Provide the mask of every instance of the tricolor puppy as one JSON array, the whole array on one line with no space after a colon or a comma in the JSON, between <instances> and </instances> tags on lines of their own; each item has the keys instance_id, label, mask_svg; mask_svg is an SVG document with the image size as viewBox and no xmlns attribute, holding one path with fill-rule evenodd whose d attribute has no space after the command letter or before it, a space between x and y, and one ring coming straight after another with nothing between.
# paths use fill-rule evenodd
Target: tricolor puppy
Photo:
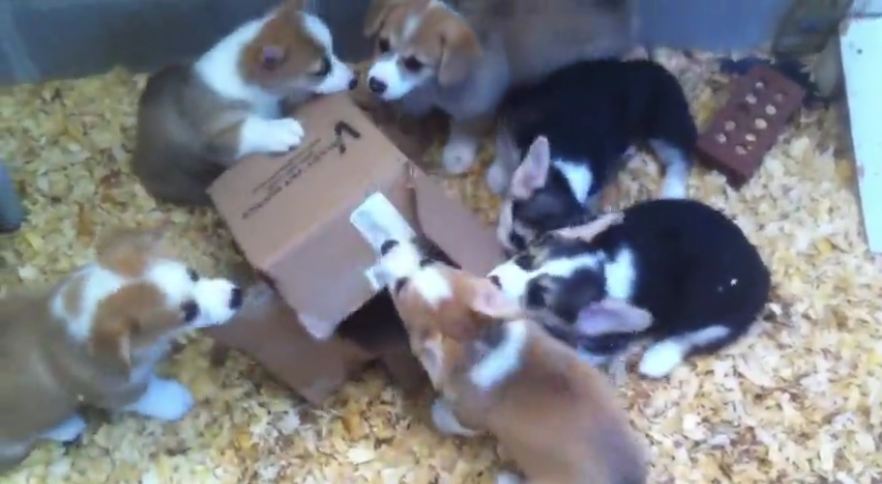
<instances>
[{"instance_id":1,"label":"tricolor puppy","mask_svg":"<svg viewBox=\"0 0 882 484\"><path fill-rule=\"evenodd\" d=\"M497 132L496 160L487 172L488 184L495 192L506 195L501 210L499 230L500 242L509 249L520 250L534 237L547 231L576 224L592 213L599 193L623 166L626 152L638 143L647 143L667 170L660 194L666 198L684 198L687 194L687 184L697 131L686 97L678 80L660 64L643 60L602 60L578 63L559 70L543 81L512 90L500 108L500 121Z\"/></svg>"},{"instance_id":2,"label":"tricolor puppy","mask_svg":"<svg viewBox=\"0 0 882 484\"><path fill-rule=\"evenodd\" d=\"M482 131L491 127L496 108L509 86L537 80L561 67L580 60L622 55L632 46L634 15L631 0L467 0L447 3L439 0L374 0L365 21L365 34L376 38L376 59L368 74L368 87L378 96L387 101L401 102L403 109L411 114L421 114L437 107L452 117L450 137L443 151L444 166L450 174L464 173L473 165Z\"/></svg>"},{"instance_id":3,"label":"tricolor puppy","mask_svg":"<svg viewBox=\"0 0 882 484\"><path fill-rule=\"evenodd\" d=\"M153 368L165 354L172 340L186 331L224 323L233 316L242 301L241 291L227 280L203 278L184 264L166 255L161 248L162 231L125 231L105 240L97 248L97 260L73 273L47 291L31 295L15 295L0 299L0 439L0 470L10 467L27 456L36 441L43 439L65 442L75 440L85 429L86 423L77 411L82 405L90 405L114 411L127 411L162 420L178 420L189 411L194 402L188 390L180 383L154 375Z\"/></svg>"},{"instance_id":4,"label":"tricolor puppy","mask_svg":"<svg viewBox=\"0 0 882 484\"><path fill-rule=\"evenodd\" d=\"M274 154L287 152L299 145L304 134L303 128L297 120L283 116L281 102L301 103L311 96L332 93L354 87L357 81L351 70L335 56L330 31L319 18L301 10L303 1L289 0L265 16L245 23L218 43L193 64L167 67L149 78L139 103L137 144L133 159L133 170L149 193L158 200L183 205L204 205L210 202L205 190L215 178L234 162L250 154Z\"/></svg>"},{"instance_id":5,"label":"tricolor puppy","mask_svg":"<svg viewBox=\"0 0 882 484\"><path fill-rule=\"evenodd\" d=\"M424 366L440 396L432 407L433 423L444 433L469 436L486 431L497 437L504 453L515 461L529 482L566 483L643 483L647 477L645 456L604 377L582 359L576 351L547 334L539 324L522 316L520 308L487 279L475 276L427 256L427 252L408 240L389 240L382 245L380 267L409 335L412 350Z\"/></svg>"},{"instance_id":6,"label":"tricolor puppy","mask_svg":"<svg viewBox=\"0 0 882 484\"><path fill-rule=\"evenodd\" d=\"M744 335L762 311L769 297L770 273L758 252L735 223L718 211L699 201L664 199L639 203L627 209L620 215L606 215L587 225L547 233L533 241L527 249L492 271L488 277L526 309L545 313L573 331L587 335L578 346L591 356L603 359L621 351L632 342L647 337L655 341L643 355L638 370L647 377L666 376L690 354L716 351ZM642 332L629 325L596 327L596 321L610 322L608 318L597 316L610 310L596 304L609 299L626 302L651 314L653 323Z\"/></svg>"}]
</instances>

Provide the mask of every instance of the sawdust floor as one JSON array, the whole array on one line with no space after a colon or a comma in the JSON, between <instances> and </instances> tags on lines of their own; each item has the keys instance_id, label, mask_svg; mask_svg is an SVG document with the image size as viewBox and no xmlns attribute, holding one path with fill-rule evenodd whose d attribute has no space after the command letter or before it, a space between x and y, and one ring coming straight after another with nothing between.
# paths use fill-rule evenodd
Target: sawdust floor
<instances>
[{"instance_id":1,"label":"sawdust floor","mask_svg":"<svg viewBox=\"0 0 882 484\"><path fill-rule=\"evenodd\" d=\"M720 175L698 168L692 175L690 193L732 215L757 245L774 272L774 301L753 334L721 354L694 360L663 381L645 381L630 372L619 391L635 425L651 447L653 482L880 482L882 475L882 261L869 255L862 234L849 154L835 147L839 134L835 110L806 110L767 158L758 176L739 193L729 189ZM367 482L450 483L491 482L497 465L493 441L443 438L425 425L425 401L406 401L374 371L349 384L323 408L309 408L243 356L235 355L219 368L209 363L210 342L196 336L161 369L189 385L200 403L181 423L163 424L132 416L90 415L90 426L82 442L68 448L53 444L42 444L15 473L0 479L4 482ZM31 216L22 231L0 238L0 291L52 281L90 259L93 237L107 226L146 224L169 214L175 224L174 240L185 258L201 270L222 273L237 262L224 226L208 210L193 212L156 207L129 173L127 162L132 146L135 105L144 77L114 72L95 78L7 88L0 96L0 155L9 161ZM690 95L696 115L703 124L725 98L725 80L708 61L668 52L662 60L677 73ZM618 182L622 204L652 196L659 186L657 164L639 155ZM482 190L479 175L450 183L490 219L496 202Z\"/></svg>"}]
</instances>

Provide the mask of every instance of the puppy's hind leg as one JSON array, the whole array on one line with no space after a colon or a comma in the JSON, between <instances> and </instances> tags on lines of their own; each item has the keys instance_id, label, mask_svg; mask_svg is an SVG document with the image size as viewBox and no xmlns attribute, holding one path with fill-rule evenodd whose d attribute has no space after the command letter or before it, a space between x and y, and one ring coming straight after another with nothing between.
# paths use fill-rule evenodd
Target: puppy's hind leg
<instances>
[{"instance_id":1,"label":"puppy's hind leg","mask_svg":"<svg viewBox=\"0 0 882 484\"><path fill-rule=\"evenodd\" d=\"M660 139L650 139L649 143L659 160L665 167L665 174L662 187L661 194L663 198L686 198L688 195L688 180L692 164L692 160L688 152L667 141Z\"/></svg>"},{"instance_id":2,"label":"puppy's hind leg","mask_svg":"<svg viewBox=\"0 0 882 484\"><path fill-rule=\"evenodd\" d=\"M661 378L667 375L683 362L688 355L701 348L714 345L727 339L732 331L728 327L721 325L711 325L698 330L664 339L653 344L644 353L639 365L639 372L646 377L655 378Z\"/></svg>"},{"instance_id":3,"label":"puppy's hind leg","mask_svg":"<svg viewBox=\"0 0 882 484\"><path fill-rule=\"evenodd\" d=\"M178 420L188 413L194 404L194 400L188 389L179 382L152 376L145 392L137 401L127 406L124 410L134 412L144 416L150 417L165 421L174 421Z\"/></svg>"}]
</instances>

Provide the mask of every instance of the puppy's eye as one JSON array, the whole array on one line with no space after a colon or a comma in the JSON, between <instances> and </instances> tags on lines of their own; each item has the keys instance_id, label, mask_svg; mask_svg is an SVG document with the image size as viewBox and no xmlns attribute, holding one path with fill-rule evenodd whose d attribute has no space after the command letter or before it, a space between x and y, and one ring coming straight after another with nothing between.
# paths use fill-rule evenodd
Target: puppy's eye
<instances>
[{"instance_id":1,"label":"puppy's eye","mask_svg":"<svg viewBox=\"0 0 882 484\"><path fill-rule=\"evenodd\" d=\"M387 53L391 48L390 44L388 39L384 38L380 38L377 45L379 52L383 54Z\"/></svg>"},{"instance_id":2,"label":"puppy's eye","mask_svg":"<svg viewBox=\"0 0 882 484\"><path fill-rule=\"evenodd\" d=\"M324 56L321 60L320 66L317 70L313 72L313 75L317 77L325 77L330 73L331 69L331 62L328 56Z\"/></svg>"},{"instance_id":3,"label":"puppy's eye","mask_svg":"<svg viewBox=\"0 0 882 484\"><path fill-rule=\"evenodd\" d=\"M406 69L412 72L417 72L422 69L424 64L418 59L415 56L411 56L404 59L403 64Z\"/></svg>"},{"instance_id":4,"label":"puppy's eye","mask_svg":"<svg viewBox=\"0 0 882 484\"><path fill-rule=\"evenodd\" d=\"M187 268L187 273L189 277L192 282L197 282L200 278L200 277L196 271L191 268Z\"/></svg>"},{"instance_id":5,"label":"puppy's eye","mask_svg":"<svg viewBox=\"0 0 882 484\"><path fill-rule=\"evenodd\" d=\"M181 305L181 309L184 314L184 318L185 322L190 323L194 321L198 317L200 310L198 304L192 300L188 300Z\"/></svg>"}]
</instances>

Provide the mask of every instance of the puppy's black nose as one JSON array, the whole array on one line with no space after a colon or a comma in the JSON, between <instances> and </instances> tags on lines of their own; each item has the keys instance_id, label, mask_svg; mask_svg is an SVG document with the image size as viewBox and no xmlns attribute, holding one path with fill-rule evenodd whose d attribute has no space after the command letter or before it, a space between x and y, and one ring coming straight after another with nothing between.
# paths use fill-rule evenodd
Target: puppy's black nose
<instances>
[{"instance_id":1,"label":"puppy's black nose","mask_svg":"<svg viewBox=\"0 0 882 484\"><path fill-rule=\"evenodd\" d=\"M384 82L374 77L371 77L368 82L368 86L371 91L377 94L381 94L385 92L387 88L387 84Z\"/></svg>"},{"instance_id":2,"label":"puppy's black nose","mask_svg":"<svg viewBox=\"0 0 882 484\"><path fill-rule=\"evenodd\" d=\"M498 276L494 275L492 275L488 278L492 284L501 289L501 282Z\"/></svg>"},{"instance_id":3,"label":"puppy's black nose","mask_svg":"<svg viewBox=\"0 0 882 484\"><path fill-rule=\"evenodd\" d=\"M243 291L237 287L232 290L230 302L230 306L232 309L236 309L240 308L243 302Z\"/></svg>"},{"instance_id":4,"label":"puppy's black nose","mask_svg":"<svg viewBox=\"0 0 882 484\"><path fill-rule=\"evenodd\" d=\"M358 79L357 77L353 77L349 84L349 90L354 90L358 85Z\"/></svg>"}]
</instances>

